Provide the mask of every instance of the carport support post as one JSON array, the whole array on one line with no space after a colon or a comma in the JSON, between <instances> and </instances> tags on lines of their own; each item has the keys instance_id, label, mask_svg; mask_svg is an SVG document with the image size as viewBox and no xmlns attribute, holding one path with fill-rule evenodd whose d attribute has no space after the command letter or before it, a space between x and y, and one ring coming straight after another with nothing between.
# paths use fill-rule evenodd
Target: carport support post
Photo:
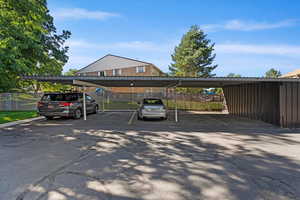
<instances>
[{"instance_id":1,"label":"carport support post","mask_svg":"<svg viewBox=\"0 0 300 200\"><path fill-rule=\"evenodd\" d=\"M177 103L177 98L176 87L174 88L175 90L174 89L175 97L175 122L178 122L178 116Z\"/></svg>"},{"instance_id":2,"label":"carport support post","mask_svg":"<svg viewBox=\"0 0 300 200\"><path fill-rule=\"evenodd\" d=\"M105 112L105 90L103 90L102 99L102 112Z\"/></svg>"},{"instance_id":3,"label":"carport support post","mask_svg":"<svg viewBox=\"0 0 300 200\"><path fill-rule=\"evenodd\" d=\"M84 120L86 120L86 100L85 87L83 87L83 110Z\"/></svg>"}]
</instances>

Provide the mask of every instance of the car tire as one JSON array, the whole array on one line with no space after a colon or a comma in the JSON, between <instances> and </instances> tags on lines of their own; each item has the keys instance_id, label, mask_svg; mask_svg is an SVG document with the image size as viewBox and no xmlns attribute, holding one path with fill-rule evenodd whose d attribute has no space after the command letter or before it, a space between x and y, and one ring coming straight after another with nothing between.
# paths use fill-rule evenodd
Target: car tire
<instances>
[{"instance_id":1,"label":"car tire","mask_svg":"<svg viewBox=\"0 0 300 200\"><path fill-rule=\"evenodd\" d=\"M142 120L142 118L138 115L140 114L137 114L137 118L138 120Z\"/></svg>"},{"instance_id":2,"label":"car tire","mask_svg":"<svg viewBox=\"0 0 300 200\"><path fill-rule=\"evenodd\" d=\"M98 106L96 105L94 110L92 114L97 114L98 110Z\"/></svg>"},{"instance_id":3,"label":"car tire","mask_svg":"<svg viewBox=\"0 0 300 200\"><path fill-rule=\"evenodd\" d=\"M52 116L46 116L44 117L48 120L53 120L54 117Z\"/></svg>"},{"instance_id":4,"label":"car tire","mask_svg":"<svg viewBox=\"0 0 300 200\"><path fill-rule=\"evenodd\" d=\"M74 119L80 119L82 115L82 113L81 109L76 109L74 112Z\"/></svg>"}]
</instances>

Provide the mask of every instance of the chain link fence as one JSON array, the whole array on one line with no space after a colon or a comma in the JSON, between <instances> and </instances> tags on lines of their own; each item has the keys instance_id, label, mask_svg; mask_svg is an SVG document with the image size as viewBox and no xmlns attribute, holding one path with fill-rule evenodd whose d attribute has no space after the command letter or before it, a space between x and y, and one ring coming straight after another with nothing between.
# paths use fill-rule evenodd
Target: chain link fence
<instances>
[{"instance_id":1,"label":"chain link fence","mask_svg":"<svg viewBox=\"0 0 300 200\"><path fill-rule=\"evenodd\" d=\"M87 93L94 97L98 104L100 110L104 111L117 110L134 110L138 108L138 102L141 102L145 98L153 97L154 98L159 98L163 100L168 109L175 109L176 105L178 109L185 110L212 111L222 111L224 108L224 97L220 95L188 94L171 92L151 93L116 93L108 91L104 91L100 92L95 92ZM41 98L43 94L41 93L37 94L19 93L0 93L0 111L29 111L36 110L37 103Z\"/></svg>"},{"instance_id":2,"label":"chain link fence","mask_svg":"<svg viewBox=\"0 0 300 200\"><path fill-rule=\"evenodd\" d=\"M224 99L223 95L215 95L193 94L189 94L169 92L153 93L115 93L108 91L103 91L100 93L90 93L90 95L94 97L98 103L101 110L134 110L138 108L138 102L140 102L145 98L159 98L163 100L168 109L175 109L176 105L178 109L185 110L212 111L222 111L224 108Z\"/></svg>"},{"instance_id":3,"label":"chain link fence","mask_svg":"<svg viewBox=\"0 0 300 200\"><path fill-rule=\"evenodd\" d=\"M36 106L38 101L41 99L42 95L43 94L36 94L18 93L0 93L0 111L31 111L36 110Z\"/></svg>"}]
</instances>

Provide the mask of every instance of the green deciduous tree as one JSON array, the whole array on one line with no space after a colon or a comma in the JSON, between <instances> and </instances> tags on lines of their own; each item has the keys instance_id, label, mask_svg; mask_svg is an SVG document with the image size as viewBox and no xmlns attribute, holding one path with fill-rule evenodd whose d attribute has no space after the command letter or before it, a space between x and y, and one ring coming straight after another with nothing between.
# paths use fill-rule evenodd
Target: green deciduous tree
<instances>
[{"instance_id":1,"label":"green deciduous tree","mask_svg":"<svg viewBox=\"0 0 300 200\"><path fill-rule=\"evenodd\" d=\"M65 76L75 76L76 74L79 70L70 68L67 72L64 73Z\"/></svg>"},{"instance_id":2,"label":"green deciduous tree","mask_svg":"<svg viewBox=\"0 0 300 200\"><path fill-rule=\"evenodd\" d=\"M280 71L273 68L272 68L265 73L265 77L270 78L277 78L281 76L282 75Z\"/></svg>"},{"instance_id":3,"label":"green deciduous tree","mask_svg":"<svg viewBox=\"0 0 300 200\"><path fill-rule=\"evenodd\" d=\"M172 59L173 63L169 67L171 75L180 76L210 77L215 75L211 73L217 66L213 64L215 58L215 54L213 53L214 49L214 44L210 40L206 38L208 36L197 26L195 25L190 28L190 30L183 36L179 45L175 47L175 51L172 55Z\"/></svg>"},{"instance_id":4,"label":"green deciduous tree","mask_svg":"<svg viewBox=\"0 0 300 200\"><path fill-rule=\"evenodd\" d=\"M68 48L64 46L65 41L70 37L70 31L64 31L60 34L58 34L53 23L53 18L50 16L46 0L0 0L0 81L0 91L7 91L20 86L19 75L57 75L61 74L63 66L68 60L67 54ZM39 85L38 83L36 89L38 89Z\"/></svg>"},{"instance_id":5,"label":"green deciduous tree","mask_svg":"<svg viewBox=\"0 0 300 200\"><path fill-rule=\"evenodd\" d=\"M240 74L230 73L226 76L229 77L236 77L237 78L242 77Z\"/></svg>"},{"instance_id":6,"label":"green deciduous tree","mask_svg":"<svg viewBox=\"0 0 300 200\"><path fill-rule=\"evenodd\" d=\"M45 92L66 92L71 91L75 89L74 86L62 84L56 83L42 83L41 86L41 90ZM69 76L75 76L77 71L78 71L77 69L73 69L71 68L66 72L62 75Z\"/></svg>"}]
</instances>

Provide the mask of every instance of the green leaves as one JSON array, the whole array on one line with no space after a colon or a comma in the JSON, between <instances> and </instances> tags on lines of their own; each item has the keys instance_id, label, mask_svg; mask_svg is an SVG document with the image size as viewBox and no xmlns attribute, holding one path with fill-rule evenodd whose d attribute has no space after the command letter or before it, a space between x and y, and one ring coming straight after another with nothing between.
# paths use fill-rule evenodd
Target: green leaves
<instances>
[{"instance_id":1,"label":"green leaves","mask_svg":"<svg viewBox=\"0 0 300 200\"><path fill-rule=\"evenodd\" d=\"M8 91L15 87L21 87L21 83L18 78L21 75L56 75L61 74L63 65L67 62L68 58L66 54L69 48L64 46L65 41L70 37L71 33L68 31L63 31L62 34L57 34L56 29L53 23L53 19L48 10L46 0L0 0L0 75L6 77L5 80L0 78L0 91Z\"/></svg>"},{"instance_id":2,"label":"green leaves","mask_svg":"<svg viewBox=\"0 0 300 200\"><path fill-rule=\"evenodd\" d=\"M191 27L189 31L183 36L179 45L175 47L174 53L171 55L173 62L169 67L171 75L182 76L186 76L207 77L213 76L215 75L210 73L218 66L212 64L215 58L215 54L213 54L214 46L209 39L207 39L205 33L196 25Z\"/></svg>"},{"instance_id":3,"label":"green leaves","mask_svg":"<svg viewBox=\"0 0 300 200\"><path fill-rule=\"evenodd\" d=\"M272 68L265 73L265 77L270 78L277 78L281 76L282 75L280 71L273 68Z\"/></svg>"}]
</instances>

